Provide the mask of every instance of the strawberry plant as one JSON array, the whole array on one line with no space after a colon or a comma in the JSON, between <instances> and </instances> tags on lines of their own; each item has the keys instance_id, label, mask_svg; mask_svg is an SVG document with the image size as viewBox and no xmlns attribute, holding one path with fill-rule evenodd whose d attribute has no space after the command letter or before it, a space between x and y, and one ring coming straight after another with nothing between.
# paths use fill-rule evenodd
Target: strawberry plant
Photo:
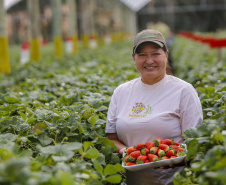
<instances>
[{"instance_id":1,"label":"strawberry plant","mask_svg":"<svg viewBox=\"0 0 226 185\"><path fill-rule=\"evenodd\" d=\"M108 140L105 136L105 127L107 111L111 95L115 87L126 80L129 80L137 76L134 66L127 61L133 60L129 57L130 50L125 47L129 43L119 43L114 45L105 47L100 50L90 50L82 51L74 57L65 56L62 60L57 60L47 55L38 63L28 63L23 66L17 65L18 55L12 61L15 65L11 74L0 77L0 161L0 184L56 184L74 184L78 185L87 184L108 184L106 183L119 184L122 180L124 170L121 165L120 157L115 153L116 147L112 141ZM117 66L119 61L121 66ZM116 51L120 54L115 55ZM104 55L108 52L108 56Z\"/></svg>"},{"instance_id":2,"label":"strawberry plant","mask_svg":"<svg viewBox=\"0 0 226 185\"><path fill-rule=\"evenodd\" d=\"M188 150L186 158L190 163L181 173L177 173L174 177L174 184L182 185L189 184L222 185L226 183L225 172L226 174L226 149L225 151L226 143L226 136L225 132L226 128L226 77L225 70L226 66L225 62L226 56L222 56L222 60L218 61L217 50L211 50L207 46L184 39L178 37L174 46L173 51L174 60L177 61L175 64L178 76L193 84L197 90L202 104L204 116L204 123L201 127L188 129L183 133L186 139L185 142L188 146Z\"/></svg>"}]
</instances>

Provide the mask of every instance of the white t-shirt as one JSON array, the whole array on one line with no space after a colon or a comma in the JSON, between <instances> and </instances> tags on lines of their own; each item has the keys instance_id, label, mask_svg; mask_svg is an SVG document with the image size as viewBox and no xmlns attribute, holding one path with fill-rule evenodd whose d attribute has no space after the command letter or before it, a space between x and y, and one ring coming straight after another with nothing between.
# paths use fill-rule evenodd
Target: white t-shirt
<instances>
[{"instance_id":1,"label":"white t-shirt","mask_svg":"<svg viewBox=\"0 0 226 185\"><path fill-rule=\"evenodd\" d=\"M137 78L121 85L116 88L113 94L110 104L107 117L107 122L105 132L108 133L117 133L119 140L127 146L131 146L136 145L141 142L152 141L157 138L167 139L173 139L182 144L184 140L182 136L185 129L191 127L196 127L202 124L203 116L201 104L196 91L192 85L176 77L169 75L165 75L164 79L153 85L147 85L142 82L141 78Z\"/></svg>"},{"instance_id":2,"label":"white t-shirt","mask_svg":"<svg viewBox=\"0 0 226 185\"><path fill-rule=\"evenodd\" d=\"M148 85L143 83L140 78L127 82L117 87L114 92L111 101L108 112L105 133L117 133L119 140L127 146L131 146L136 145L141 142L152 141L157 138L167 139L173 139L182 144L184 140L182 136L185 129L191 127L196 127L202 124L203 116L201 104L196 91L192 85L180 79L170 75L165 75L164 79L153 85ZM126 174L127 185L173 185L173 177L175 173L181 171L184 167L180 167L165 169L159 169L149 168L144 170L134 171L127 171Z\"/></svg>"}]
</instances>

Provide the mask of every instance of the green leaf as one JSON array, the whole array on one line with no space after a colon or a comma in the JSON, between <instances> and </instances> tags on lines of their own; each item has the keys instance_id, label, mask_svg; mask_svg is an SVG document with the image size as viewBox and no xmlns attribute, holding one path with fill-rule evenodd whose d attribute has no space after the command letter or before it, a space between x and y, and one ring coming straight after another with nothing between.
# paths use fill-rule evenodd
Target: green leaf
<instances>
[{"instance_id":1,"label":"green leaf","mask_svg":"<svg viewBox=\"0 0 226 185\"><path fill-rule=\"evenodd\" d=\"M29 117L27 121L28 124L31 124L35 122L36 120L37 119L33 117Z\"/></svg>"},{"instance_id":2,"label":"green leaf","mask_svg":"<svg viewBox=\"0 0 226 185\"><path fill-rule=\"evenodd\" d=\"M67 143L62 145L63 149L63 150L70 151L74 151L79 149L84 145L82 143L76 142L69 142L71 143Z\"/></svg>"},{"instance_id":3,"label":"green leaf","mask_svg":"<svg viewBox=\"0 0 226 185\"><path fill-rule=\"evenodd\" d=\"M199 136L197 131L196 128L194 128L190 127L192 128L187 128L184 132L186 138L197 138Z\"/></svg>"},{"instance_id":4,"label":"green leaf","mask_svg":"<svg viewBox=\"0 0 226 185\"><path fill-rule=\"evenodd\" d=\"M42 133L38 135L38 139L40 142L42 146L46 146L50 144L51 142L52 144L52 140L48 137L47 133L43 132L45 133Z\"/></svg>"},{"instance_id":5,"label":"green leaf","mask_svg":"<svg viewBox=\"0 0 226 185\"><path fill-rule=\"evenodd\" d=\"M26 120L27 118L27 116L23 113L19 111L18 112L21 116L23 120Z\"/></svg>"},{"instance_id":6,"label":"green leaf","mask_svg":"<svg viewBox=\"0 0 226 185\"><path fill-rule=\"evenodd\" d=\"M98 173L99 172L101 175L102 177L103 175L103 168L100 164L98 160L95 160L93 161L94 167Z\"/></svg>"},{"instance_id":7,"label":"green leaf","mask_svg":"<svg viewBox=\"0 0 226 185\"><path fill-rule=\"evenodd\" d=\"M102 152L105 156L113 153L117 148L114 143L114 142L110 140L107 138L101 138L96 142L102 145L101 148L101 154Z\"/></svg>"},{"instance_id":8,"label":"green leaf","mask_svg":"<svg viewBox=\"0 0 226 185\"><path fill-rule=\"evenodd\" d=\"M93 142L85 142L83 143L84 151L84 152L91 146L93 146Z\"/></svg>"},{"instance_id":9,"label":"green leaf","mask_svg":"<svg viewBox=\"0 0 226 185\"><path fill-rule=\"evenodd\" d=\"M14 140L16 140L18 136L10 133L5 133L7 134L1 134L0 136L0 140L16 141Z\"/></svg>"},{"instance_id":10,"label":"green leaf","mask_svg":"<svg viewBox=\"0 0 226 185\"><path fill-rule=\"evenodd\" d=\"M219 180L222 184L226 184L226 174L225 176L226 172L226 168L220 170L219 171L213 172L206 172L205 175L207 178L212 178L216 180Z\"/></svg>"},{"instance_id":11,"label":"green leaf","mask_svg":"<svg viewBox=\"0 0 226 185\"><path fill-rule=\"evenodd\" d=\"M207 92L209 96L213 94L215 92L215 88L210 86L206 87Z\"/></svg>"},{"instance_id":12,"label":"green leaf","mask_svg":"<svg viewBox=\"0 0 226 185\"><path fill-rule=\"evenodd\" d=\"M55 178L55 182L57 182L53 184L59 184L60 182L60 185L73 185L75 182L75 180L72 174L68 172L62 171L61 170L57 172Z\"/></svg>"},{"instance_id":13,"label":"green leaf","mask_svg":"<svg viewBox=\"0 0 226 185\"><path fill-rule=\"evenodd\" d=\"M19 101L16 97L12 96L5 96L4 99L7 103L17 103Z\"/></svg>"},{"instance_id":14,"label":"green leaf","mask_svg":"<svg viewBox=\"0 0 226 185\"><path fill-rule=\"evenodd\" d=\"M186 155L186 160L188 160L188 161L194 156L198 153L199 147L199 145L197 139L194 139L190 141L189 142L187 145L187 149L188 151Z\"/></svg>"},{"instance_id":15,"label":"green leaf","mask_svg":"<svg viewBox=\"0 0 226 185\"><path fill-rule=\"evenodd\" d=\"M60 153L59 154L59 150L57 154L59 155L52 155L52 159L57 162L65 161L69 161L74 155L75 154L71 151L63 151Z\"/></svg>"},{"instance_id":16,"label":"green leaf","mask_svg":"<svg viewBox=\"0 0 226 185\"><path fill-rule=\"evenodd\" d=\"M99 156L99 151L95 148L91 148L89 149L85 152L85 156L84 157L89 159L96 158Z\"/></svg>"},{"instance_id":17,"label":"green leaf","mask_svg":"<svg viewBox=\"0 0 226 185\"><path fill-rule=\"evenodd\" d=\"M122 164L118 164L114 165L109 164L105 167L104 171L104 175L106 176L115 174L124 170L124 168L120 165Z\"/></svg>"},{"instance_id":18,"label":"green leaf","mask_svg":"<svg viewBox=\"0 0 226 185\"><path fill-rule=\"evenodd\" d=\"M120 183L122 179L122 177L118 174L114 175L112 175L107 177L106 180L107 181L111 183Z\"/></svg>"},{"instance_id":19,"label":"green leaf","mask_svg":"<svg viewBox=\"0 0 226 185\"><path fill-rule=\"evenodd\" d=\"M93 125L91 126L94 126L96 122L99 118L99 116L97 115L92 115L88 120L89 123Z\"/></svg>"}]
</instances>

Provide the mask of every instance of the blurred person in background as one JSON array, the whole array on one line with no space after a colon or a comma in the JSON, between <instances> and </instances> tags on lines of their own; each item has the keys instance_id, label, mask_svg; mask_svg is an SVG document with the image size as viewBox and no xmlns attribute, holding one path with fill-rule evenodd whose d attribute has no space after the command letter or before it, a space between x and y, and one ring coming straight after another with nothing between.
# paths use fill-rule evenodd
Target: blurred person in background
<instances>
[{"instance_id":1,"label":"blurred person in background","mask_svg":"<svg viewBox=\"0 0 226 185\"><path fill-rule=\"evenodd\" d=\"M148 29L142 31L135 36L134 40L132 56L136 67L141 76L139 77L120 85L114 90L109 107L105 132L107 137L114 142L117 148L117 152L122 155L126 148L132 146L159 138L163 139L174 139L175 142L183 143L184 139L182 135L185 129L192 127L197 127L203 123L203 114L201 104L197 93L192 85L172 75L168 61L168 51L165 39L159 31L152 29ZM157 168L151 168L135 171L126 171L126 177L127 185L173 185L173 177L176 172L181 171L184 167L185 163L177 165L173 165Z\"/></svg>"}]
</instances>

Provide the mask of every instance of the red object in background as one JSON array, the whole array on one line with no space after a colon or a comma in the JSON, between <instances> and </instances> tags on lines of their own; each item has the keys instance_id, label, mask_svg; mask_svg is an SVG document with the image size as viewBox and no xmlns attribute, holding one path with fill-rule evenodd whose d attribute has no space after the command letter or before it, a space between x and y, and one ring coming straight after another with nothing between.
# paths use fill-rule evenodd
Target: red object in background
<instances>
[{"instance_id":1,"label":"red object in background","mask_svg":"<svg viewBox=\"0 0 226 185\"><path fill-rule=\"evenodd\" d=\"M226 39L214 39L210 41L209 44L211 48L217 48L226 47Z\"/></svg>"},{"instance_id":2,"label":"red object in background","mask_svg":"<svg viewBox=\"0 0 226 185\"><path fill-rule=\"evenodd\" d=\"M28 50L29 48L29 43L27 42L23 42L25 43L22 43L21 49L24 50Z\"/></svg>"},{"instance_id":3,"label":"red object in background","mask_svg":"<svg viewBox=\"0 0 226 185\"><path fill-rule=\"evenodd\" d=\"M47 45L48 42L45 40L43 40L42 43L43 46Z\"/></svg>"},{"instance_id":4,"label":"red object in background","mask_svg":"<svg viewBox=\"0 0 226 185\"><path fill-rule=\"evenodd\" d=\"M68 37L64 40L67 42L68 41L72 41L72 38L70 37Z\"/></svg>"},{"instance_id":5,"label":"red object in background","mask_svg":"<svg viewBox=\"0 0 226 185\"><path fill-rule=\"evenodd\" d=\"M180 35L187 38L197 41L201 41L199 42L210 44L208 45L212 48L217 48L226 47L226 38L218 39L211 37L205 37L197 35L191 34L193 33L184 32L180 32L179 35Z\"/></svg>"}]
</instances>

